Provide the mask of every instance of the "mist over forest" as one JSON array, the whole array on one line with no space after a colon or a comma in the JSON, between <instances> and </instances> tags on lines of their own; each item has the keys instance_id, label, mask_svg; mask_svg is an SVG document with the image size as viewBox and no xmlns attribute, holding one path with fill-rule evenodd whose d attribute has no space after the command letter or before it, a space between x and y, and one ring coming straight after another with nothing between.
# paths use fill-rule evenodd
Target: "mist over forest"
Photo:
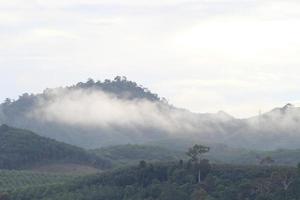
<instances>
[{"instance_id":1,"label":"mist over forest","mask_svg":"<svg viewBox=\"0 0 300 200\"><path fill-rule=\"evenodd\" d=\"M300 38L300 1L292 0L80 0L0 0L0 200L300 200L300 78Z\"/></svg>"},{"instance_id":2,"label":"mist over forest","mask_svg":"<svg viewBox=\"0 0 300 200\"><path fill-rule=\"evenodd\" d=\"M32 130L43 136L87 148L98 148L106 146L133 143L143 144L160 140L179 139L204 142L208 144L221 143L233 147L263 150L274 150L279 148L288 149L298 148L300 144L300 109L289 104L281 108L275 108L269 112L246 119L238 119L222 111L215 113L196 113L170 105L165 99L134 82L118 76L112 80L96 81L90 79L86 82L81 82L72 86L49 89L45 89L43 93L37 94L24 94L15 100L7 99L0 105L0 123L7 124L11 126Z\"/></svg>"}]
</instances>

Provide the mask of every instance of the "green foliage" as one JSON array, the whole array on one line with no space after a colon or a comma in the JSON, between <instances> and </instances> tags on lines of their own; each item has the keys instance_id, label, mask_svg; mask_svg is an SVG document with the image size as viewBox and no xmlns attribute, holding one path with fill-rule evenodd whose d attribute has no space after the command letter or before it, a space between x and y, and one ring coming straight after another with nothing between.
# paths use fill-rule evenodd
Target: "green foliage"
<instances>
[{"instance_id":1,"label":"green foliage","mask_svg":"<svg viewBox=\"0 0 300 200\"><path fill-rule=\"evenodd\" d=\"M208 152L209 152L210 148L206 146L202 145L199 145L198 144L194 145L191 149L190 147L187 153L187 154L190 158L192 162L199 162L201 159L202 154L204 154Z\"/></svg>"},{"instance_id":2,"label":"green foliage","mask_svg":"<svg viewBox=\"0 0 300 200\"><path fill-rule=\"evenodd\" d=\"M201 183L201 180L206 177L210 169L210 165L208 160L204 159L206 160L201 159L202 154L209 152L210 148L206 146L195 144L191 149L190 147L187 153L187 154L190 158L190 162L193 162L195 167L198 169L198 183ZM203 178L203 171L205 172Z\"/></svg>"},{"instance_id":3,"label":"green foliage","mask_svg":"<svg viewBox=\"0 0 300 200\"><path fill-rule=\"evenodd\" d=\"M107 167L111 164L107 161L87 152L83 149L47 138L42 137L35 134L29 131L20 129L11 128L6 125L2 125L0 128L0 169L15 169L26 168L36 164L54 162L61 162L82 163L99 167Z\"/></svg>"}]
</instances>

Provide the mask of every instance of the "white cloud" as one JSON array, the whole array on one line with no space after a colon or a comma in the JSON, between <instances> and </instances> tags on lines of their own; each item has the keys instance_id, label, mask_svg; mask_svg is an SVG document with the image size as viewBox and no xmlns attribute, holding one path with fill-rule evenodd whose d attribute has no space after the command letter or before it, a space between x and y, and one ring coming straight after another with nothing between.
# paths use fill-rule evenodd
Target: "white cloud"
<instances>
[{"instance_id":1,"label":"white cloud","mask_svg":"<svg viewBox=\"0 0 300 200\"><path fill-rule=\"evenodd\" d=\"M178 134L184 132L195 132L197 129L194 122L199 120L193 115L184 111L175 110L164 104L149 101L144 99L128 100L117 98L116 96L99 91L93 90L79 90L81 89L71 90L60 89L52 91L45 92L46 98L40 98L37 106L29 113L27 113L28 117L38 120L49 122L61 123L70 125L83 127L84 126L111 129L120 127L133 129L154 128L158 129L170 134Z\"/></svg>"}]
</instances>

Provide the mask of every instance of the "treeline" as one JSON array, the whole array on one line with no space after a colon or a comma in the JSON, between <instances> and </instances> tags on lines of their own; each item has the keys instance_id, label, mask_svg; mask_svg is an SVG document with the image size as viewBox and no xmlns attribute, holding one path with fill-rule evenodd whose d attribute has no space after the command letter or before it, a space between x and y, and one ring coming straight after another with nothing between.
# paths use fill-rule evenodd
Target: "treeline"
<instances>
[{"instance_id":1,"label":"treeline","mask_svg":"<svg viewBox=\"0 0 300 200\"><path fill-rule=\"evenodd\" d=\"M159 101L164 99L159 98L157 94L153 93L148 89L140 85L135 82L127 80L127 78L123 76L116 76L113 80L105 79L104 81L89 79L85 82L80 82L74 85L67 87L62 87L51 89L45 89L43 93L39 94L31 94L25 93L21 95L18 99L14 100L7 98L0 106L1 110L0 115L0 120L8 120L19 117L17 114L23 113L29 110L38 103L39 100L42 99L46 100L49 98L49 94L54 93L63 89L70 90L84 89L97 90L113 94L119 98L132 99L146 99L152 101Z\"/></svg>"},{"instance_id":2,"label":"treeline","mask_svg":"<svg viewBox=\"0 0 300 200\"><path fill-rule=\"evenodd\" d=\"M146 99L152 101L157 101L161 100L158 96L158 95L153 93L148 89L144 87L141 85L139 85L135 82L129 80L124 76L117 76L112 80L106 79L103 81L94 81L93 79L89 79L86 83L81 82L76 84L76 85L69 87L69 89L79 89L77 88L86 89L95 89L114 94L115 95L119 98L134 99Z\"/></svg>"}]
</instances>

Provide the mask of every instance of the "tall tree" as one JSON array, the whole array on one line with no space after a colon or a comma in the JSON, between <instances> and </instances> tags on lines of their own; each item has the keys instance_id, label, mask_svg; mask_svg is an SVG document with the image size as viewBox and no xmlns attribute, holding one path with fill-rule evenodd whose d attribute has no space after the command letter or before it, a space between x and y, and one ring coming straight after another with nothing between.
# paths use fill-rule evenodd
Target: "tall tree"
<instances>
[{"instance_id":1,"label":"tall tree","mask_svg":"<svg viewBox=\"0 0 300 200\"><path fill-rule=\"evenodd\" d=\"M201 170L200 163L202 159L202 155L208 152L209 152L210 148L206 146L202 145L200 145L196 144L188 150L187 154L190 158L190 161L194 163L195 163L196 166L198 166L198 183L201 183Z\"/></svg>"}]
</instances>

